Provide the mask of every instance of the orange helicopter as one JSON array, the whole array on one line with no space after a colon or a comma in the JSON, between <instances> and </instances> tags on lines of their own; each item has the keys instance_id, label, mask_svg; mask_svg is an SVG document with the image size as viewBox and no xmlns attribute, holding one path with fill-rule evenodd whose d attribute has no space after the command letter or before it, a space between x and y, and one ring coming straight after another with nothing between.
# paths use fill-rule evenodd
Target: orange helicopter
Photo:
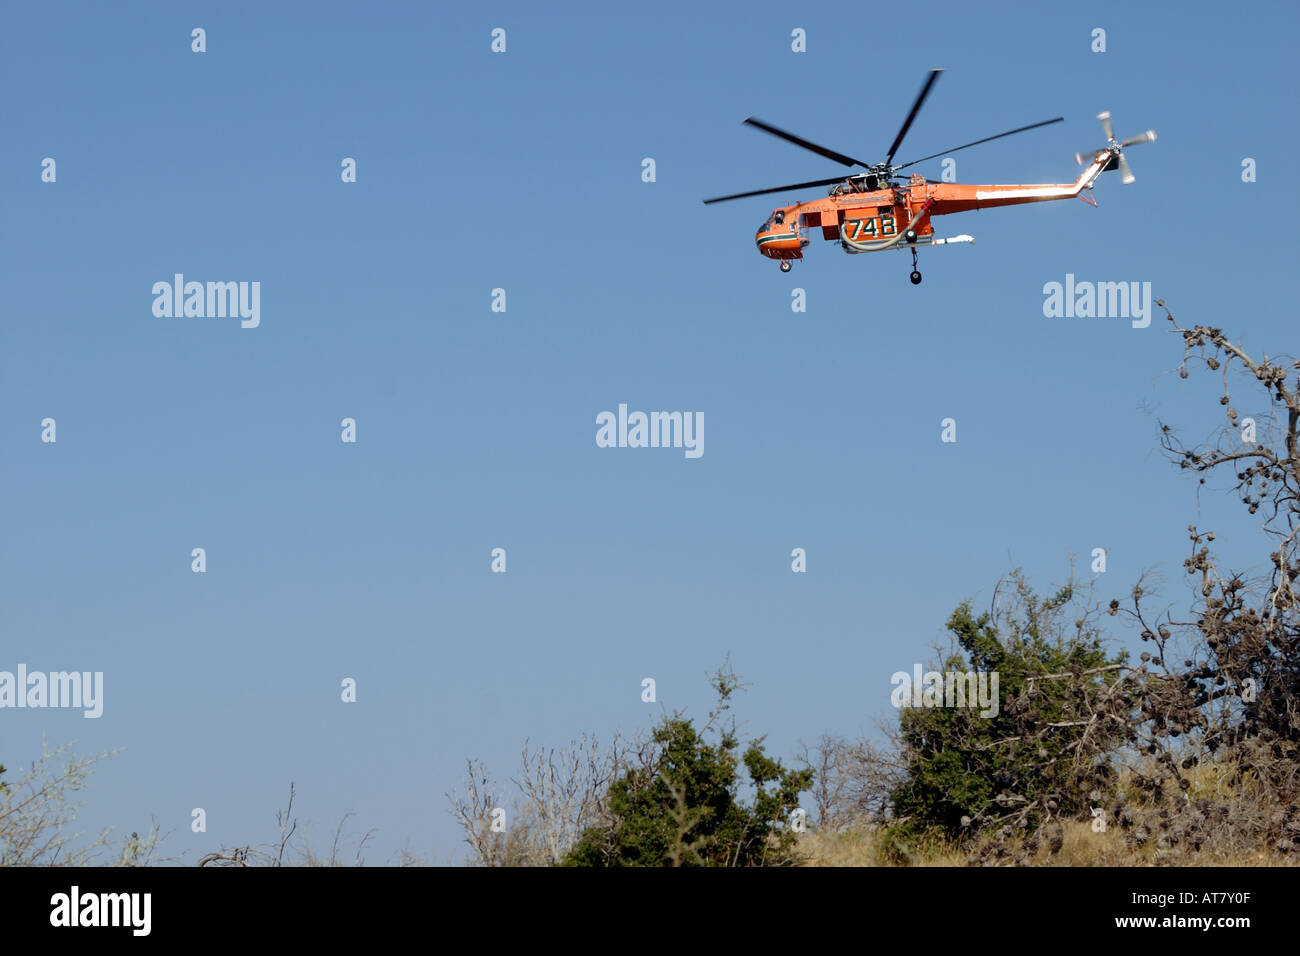
<instances>
[{"instance_id":1,"label":"orange helicopter","mask_svg":"<svg viewBox=\"0 0 1300 956\"><path fill-rule=\"evenodd\" d=\"M893 158L942 70L931 71L882 163L870 164L816 144L751 117L743 122L846 166L861 166L866 172L703 200L706 204L818 186L831 186L826 198L776 208L755 235L760 254L779 261L782 272L790 272L792 260L801 259L810 241L804 232L820 228L823 239L838 239L845 252L851 254L910 248L912 255L911 283L920 284L922 277L917 268L917 247L974 242L969 234L936 239L932 219L937 216L986 208L1077 197L1096 207L1093 199L1085 195L1103 171L1119 169L1124 185L1135 181L1122 149L1157 139L1154 130L1120 142L1114 138L1109 111L1098 114L1108 145L1093 151L1075 154L1076 163L1087 166L1074 184L970 185L930 182L915 172L903 183L897 174L908 167L980 144L1062 121L1063 116L1022 127L896 166Z\"/></svg>"}]
</instances>

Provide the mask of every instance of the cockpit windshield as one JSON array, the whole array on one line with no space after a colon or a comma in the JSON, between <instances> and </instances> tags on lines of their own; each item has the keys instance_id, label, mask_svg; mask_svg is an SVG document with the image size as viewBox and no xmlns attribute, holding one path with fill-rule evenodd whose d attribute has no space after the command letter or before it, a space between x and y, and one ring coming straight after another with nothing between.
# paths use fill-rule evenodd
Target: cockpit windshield
<instances>
[{"instance_id":1,"label":"cockpit windshield","mask_svg":"<svg viewBox=\"0 0 1300 956\"><path fill-rule=\"evenodd\" d=\"M765 232L770 230L773 224L773 220L770 215L763 223L759 228L758 232Z\"/></svg>"}]
</instances>

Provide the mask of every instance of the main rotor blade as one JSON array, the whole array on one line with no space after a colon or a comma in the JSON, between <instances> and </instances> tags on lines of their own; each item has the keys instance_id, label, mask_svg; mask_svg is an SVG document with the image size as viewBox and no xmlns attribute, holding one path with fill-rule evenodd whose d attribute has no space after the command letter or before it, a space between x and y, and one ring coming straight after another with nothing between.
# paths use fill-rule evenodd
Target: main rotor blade
<instances>
[{"instance_id":1,"label":"main rotor blade","mask_svg":"<svg viewBox=\"0 0 1300 956\"><path fill-rule=\"evenodd\" d=\"M763 189L704 200L704 204L708 204L772 193L836 184L844 181L846 177L835 178L794 184L778 187Z\"/></svg>"},{"instance_id":2,"label":"main rotor blade","mask_svg":"<svg viewBox=\"0 0 1300 956\"><path fill-rule=\"evenodd\" d=\"M754 117L749 117L743 122L766 132L846 166L860 165L866 168L870 165L854 158L826 148L791 133L770 125Z\"/></svg>"},{"instance_id":3,"label":"main rotor blade","mask_svg":"<svg viewBox=\"0 0 1300 956\"><path fill-rule=\"evenodd\" d=\"M934 69L929 75L914 103L911 110L891 146L884 162L888 164L892 163L894 156L933 86L942 70Z\"/></svg>"},{"instance_id":4,"label":"main rotor blade","mask_svg":"<svg viewBox=\"0 0 1300 956\"><path fill-rule=\"evenodd\" d=\"M1053 119L1012 130L969 143L958 147L930 155L894 168L901 169L941 156L1004 137L1063 121L1063 117L1058 117Z\"/></svg>"}]
</instances>

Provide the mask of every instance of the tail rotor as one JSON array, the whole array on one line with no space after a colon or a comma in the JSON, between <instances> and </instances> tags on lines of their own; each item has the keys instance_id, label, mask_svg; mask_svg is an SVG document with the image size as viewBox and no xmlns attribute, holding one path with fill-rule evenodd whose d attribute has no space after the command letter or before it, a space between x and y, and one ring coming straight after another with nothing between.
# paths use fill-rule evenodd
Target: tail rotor
<instances>
[{"instance_id":1,"label":"tail rotor","mask_svg":"<svg viewBox=\"0 0 1300 956\"><path fill-rule=\"evenodd\" d=\"M1114 135L1109 111L1103 111L1097 116L1108 142L1106 147L1086 152L1075 153L1076 164L1083 165L1096 159L1104 152L1111 153L1113 166L1108 164L1107 168L1118 168L1121 175L1121 182L1126 185L1135 181L1135 177L1122 151L1127 147L1156 141L1157 137L1154 129L1118 142Z\"/></svg>"}]
</instances>

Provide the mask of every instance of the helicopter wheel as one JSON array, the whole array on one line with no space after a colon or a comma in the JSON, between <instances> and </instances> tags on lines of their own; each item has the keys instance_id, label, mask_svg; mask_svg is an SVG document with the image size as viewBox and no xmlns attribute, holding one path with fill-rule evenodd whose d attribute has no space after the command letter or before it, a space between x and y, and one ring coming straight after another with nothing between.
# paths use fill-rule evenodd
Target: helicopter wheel
<instances>
[{"instance_id":1,"label":"helicopter wheel","mask_svg":"<svg viewBox=\"0 0 1300 956\"><path fill-rule=\"evenodd\" d=\"M787 260L782 260L780 263L780 268L781 272L786 273L791 272L792 264Z\"/></svg>"},{"instance_id":2,"label":"helicopter wheel","mask_svg":"<svg viewBox=\"0 0 1300 956\"><path fill-rule=\"evenodd\" d=\"M913 270L910 275L910 280L912 284L916 285L920 284L922 280L922 276L919 271Z\"/></svg>"}]
</instances>

